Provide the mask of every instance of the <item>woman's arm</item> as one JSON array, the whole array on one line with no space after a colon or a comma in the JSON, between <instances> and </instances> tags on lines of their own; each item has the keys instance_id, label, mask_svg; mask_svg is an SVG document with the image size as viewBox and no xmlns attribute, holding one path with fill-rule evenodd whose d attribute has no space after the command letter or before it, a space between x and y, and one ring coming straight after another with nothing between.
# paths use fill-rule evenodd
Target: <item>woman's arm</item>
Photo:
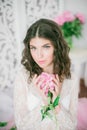
<instances>
[{"instance_id":1,"label":"woman's arm","mask_svg":"<svg viewBox=\"0 0 87 130\"><path fill-rule=\"evenodd\" d=\"M71 89L70 98L69 109L66 109L62 103L60 105L60 109L58 113L57 120L58 118L58 124L60 127L60 129L64 129L65 130L65 129L70 130L76 130L77 120L77 110L78 96L78 90L79 88L78 79L76 78L70 81L72 82L69 84L65 84L67 85L71 85L67 87L70 89Z\"/></svg>"},{"instance_id":2,"label":"woman's arm","mask_svg":"<svg viewBox=\"0 0 87 130\"><path fill-rule=\"evenodd\" d=\"M33 110L31 111L29 111L27 102L28 98L27 100L28 92L27 84L28 86L27 82L27 78L25 74L25 73L20 72L20 74L18 74L18 75L15 82L14 95L14 104L15 118L15 122L18 130L24 130L26 129L31 130L34 125L37 126L35 125L39 124L39 121L41 121L39 106ZM38 124L37 122L38 119ZM39 125L38 128L39 130Z\"/></svg>"}]
</instances>

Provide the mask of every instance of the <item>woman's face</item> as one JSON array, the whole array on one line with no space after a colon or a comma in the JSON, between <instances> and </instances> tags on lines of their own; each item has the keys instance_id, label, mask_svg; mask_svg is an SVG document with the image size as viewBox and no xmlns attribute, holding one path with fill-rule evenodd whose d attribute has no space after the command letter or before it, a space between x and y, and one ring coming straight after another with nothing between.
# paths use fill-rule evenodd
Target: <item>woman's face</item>
<instances>
[{"instance_id":1,"label":"woman's face","mask_svg":"<svg viewBox=\"0 0 87 130\"><path fill-rule=\"evenodd\" d=\"M51 73L53 72L53 64L54 52L54 48L51 41L43 38L35 37L36 38L32 38L30 42L30 52L34 60L43 70L43 71Z\"/></svg>"}]
</instances>

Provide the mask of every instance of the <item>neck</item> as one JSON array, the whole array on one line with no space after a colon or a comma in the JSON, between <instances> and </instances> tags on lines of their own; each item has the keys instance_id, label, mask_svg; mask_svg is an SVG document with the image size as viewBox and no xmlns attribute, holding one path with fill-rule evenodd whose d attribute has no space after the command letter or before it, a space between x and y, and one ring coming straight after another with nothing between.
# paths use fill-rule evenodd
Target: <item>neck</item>
<instances>
[{"instance_id":1,"label":"neck","mask_svg":"<svg viewBox=\"0 0 87 130\"><path fill-rule=\"evenodd\" d=\"M47 69L43 69L43 72L50 73L48 74L53 74L53 69L49 69L51 68Z\"/></svg>"}]
</instances>

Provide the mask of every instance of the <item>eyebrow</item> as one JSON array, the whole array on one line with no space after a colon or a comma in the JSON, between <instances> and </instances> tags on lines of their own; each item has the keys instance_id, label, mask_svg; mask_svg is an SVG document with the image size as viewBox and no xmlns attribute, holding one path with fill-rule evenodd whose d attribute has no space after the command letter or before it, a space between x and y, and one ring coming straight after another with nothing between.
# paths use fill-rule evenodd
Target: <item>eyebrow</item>
<instances>
[{"instance_id":1,"label":"eyebrow","mask_svg":"<svg viewBox=\"0 0 87 130\"><path fill-rule=\"evenodd\" d=\"M50 43L49 43L47 43L42 46L51 45Z\"/></svg>"},{"instance_id":2,"label":"eyebrow","mask_svg":"<svg viewBox=\"0 0 87 130\"><path fill-rule=\"evenodd\" d=\"M42 45L42 47L48 45L53 45L49 43L45 43L47 44ZM31 44L29 45L35 47L35 45L31 45Z\"/></svg>"}]
</instances>

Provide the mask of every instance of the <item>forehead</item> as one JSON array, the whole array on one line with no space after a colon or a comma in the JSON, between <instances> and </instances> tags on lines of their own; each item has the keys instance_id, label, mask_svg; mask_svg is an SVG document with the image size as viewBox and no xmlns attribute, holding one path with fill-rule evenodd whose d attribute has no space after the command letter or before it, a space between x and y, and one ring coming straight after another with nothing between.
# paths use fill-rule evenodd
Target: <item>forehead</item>
<instances>
[{"instance_id":1,"label":"forehead","mask_svg":"<svg viewBox=\"0 0 87 130\"><path fill-rule=\"evenodd\" d=\"M48 39L36 37L34 39L33 37L30 41L30 45L39 45L48 44L52 45L52 42Z\"/></svg>"}]
</instances>

